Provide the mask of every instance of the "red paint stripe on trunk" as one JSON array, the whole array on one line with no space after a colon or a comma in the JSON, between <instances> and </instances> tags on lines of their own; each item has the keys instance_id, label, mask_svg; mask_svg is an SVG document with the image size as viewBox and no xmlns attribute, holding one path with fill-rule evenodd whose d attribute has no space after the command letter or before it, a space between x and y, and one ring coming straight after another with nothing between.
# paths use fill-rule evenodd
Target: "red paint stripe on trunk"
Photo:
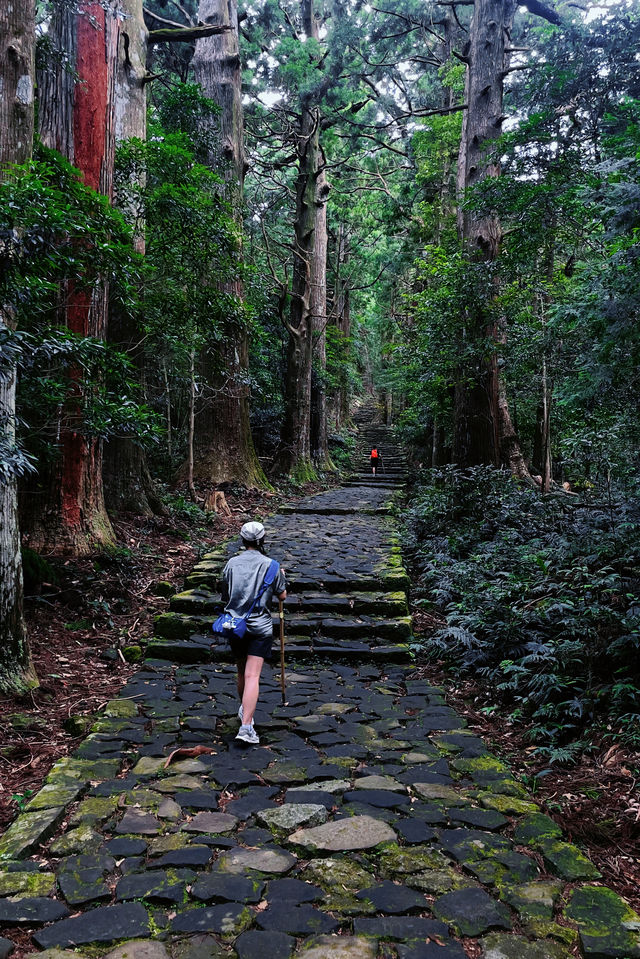
<instances>
[{"instance_id":1,"label":"red paint stripe on trunk","mask_svg":"<svg viewBox=\"0 0 640 959\"><path fill-rule=\"evenodd\" d=\"M101 169L106 150L108 91L108 67L106 55L106 26L105 11L100 3L91 2L80 5L77 21L77 58L76 67L79 79L76 85L73 120L74 132L74 163L83 171L86 184L96 190L100 190Z\"/></svg>"}]
</instances>

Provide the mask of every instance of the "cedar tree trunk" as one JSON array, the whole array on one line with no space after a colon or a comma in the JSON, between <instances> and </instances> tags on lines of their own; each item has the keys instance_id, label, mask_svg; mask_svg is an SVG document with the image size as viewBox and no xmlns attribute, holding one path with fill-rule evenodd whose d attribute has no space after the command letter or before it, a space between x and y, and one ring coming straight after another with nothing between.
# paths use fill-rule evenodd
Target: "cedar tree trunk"
<instances>
[{"instance_id":1,"label":"cedar tree trunk","mask_svg":"<svg viewBox=\"0 0 640 959\"><path fill-rule=\"evenodd\" d=\"M33 140L34 102L35 0L14 0L9 4L0 5L0 179L6 175L5 164L26 162L31 154ZM22 693L38 684L32 667L23 613L23 584L17 504L17 480L9 463L0 463L0 692L5 693ZM16 368L12 359L0 362L0 450L10 458L15 446L15 402ZM15 327L10 304L0 303L0 336Z\"/></svg>"},{"instance_id":2,"label":"cedar tree trunk","mask_svg":"<svg viewBox=\"0 0 640 959\"><path fill-rule=\"evenodd\" d=\"M325 379L326 375L327 282L327 198L329 190L324 171L325 161L320 155L320 167L317 172L316 187L315 242L311 270L311 295L310 304L313 328L313 360L311 390L311 454L314 465L322 470L331 468L328 446L327 413L327 403Z\"/></svg>"},{"instance_id":3,"label":"cedar tree trunk","mask_svg":"<svg viewBox=\"0 0 640 959\"><path fill-rule=\"evenodd\" d=\"M55 48L68 56L68 66L57 58L44 69L38 79L40 134L45 144L62 152L82 172L86 186L112 198L115 142L114 114L116 66L120 20L116 0L104 3L88 0L75 7L60 4L55 8L50 27L50 35ZM92 387L76 370L59 422L59 457L56 464L41 471L37 490L28 489L25 514L29 545L40 550L86 554L96 547L113 542L114 534L105 508L102 479L102 442L84 434L80 411L82 395ZM75 333L104 340L106 336L108 301L107 281L98 281L91 290L70 283L65 291L64 322Z\"/></svg>"},{"instance_id":4,"label":"cedar tree trunk","mask_svg":"<svg viewBox=\"0 0 640 959\"><path fill-rule=\"evenodd\" d=\"M195 426L194 478L208 486L233 481L251 487L268 485L256 454L250 429L248 376L249 354L247 333L235 323L226 323L223 328L224 337L221 345L209 346L199 360L199 382L204 397L197 410ZM220 113L213 121L216 135L208 163L224 177L226 198L233 210L236 221L241 229L245 165L237 0L199 0L198 17L202 24L230 27L225 32L197 40L192 64L195 77L205 95L219 105ZM235 280L224 285L223 290L242 301L243 293L241 280Z\"/></svg>"},{"instance_id":5,"label":"cedar tree trunk","mask_svg":"<svg viewBox=\"0 0 640 959\"><path fill-rule=\"evenodd\" d=\"M484 263L489 271L499 255L502 237L500 221L496 216L481 216L463 206L462 198L466 190L474 188L486 178L500 176L499 164L490 155L500 134L503 121L503 82L508 66L511 29L516 6L514 0L476 0L470 33L465 95L468 109L464 112L458 169L458 227L461 240L471 258ZM464 352L469 358L459 372L455 392L453 461L459 466L508 463L517 475L529 476L509 414L505 390L499 379L497 356L498 331L488 302L485 309L482 305L470 306L464 317Z\"/></svg>"},{"instance_id":6,"label":"cedar tree trunk","mask_svg":"<svg viewBox=\"0 0 640 959\"><path fill-rule=\"evenodd\" d=\"M310 429L311 425L311 378L313 347L313 323L311 299L311 281L316 229L316 179L321 154L319 140L320 113L312 96L306 94L301 97L296 147L298 172L296 180L296 198L294 232L294 255L290 313L288 323L287 363L285 377L285 406L279 449L274 465L275 473L294 475L301 480L312 477ZM307 36L317 39L318 30L313 0L301 0L301 13L304 31Z\"/></svg>"},{"instance_id":7,"label":"cedar tree trunk","mask_svg":"<svg viewBox=\"0 0 640 959\"><path fill-rule=\"evenodd\" d=\"M144 20L142 0L120 0L120 8L124 16L120 32L115 83L115 135L117 143L132 139L146 140L146 105L145 82L148 33ZM125 511L147 516L165 512L149 472L144 448L132 438L113 436L104 445L103 475L107 508L114 513ZM121 352L128 354L136 370L140 383L144 384L145 370L145 356L141 347L142 335L138 325L128 313L117 310L110 313L108 328L108 341ZM137 220L138 211L133 209L134 229L134 241L137 251L143 254L145 246L144 223Z\"/></svg>"}]
</instances>

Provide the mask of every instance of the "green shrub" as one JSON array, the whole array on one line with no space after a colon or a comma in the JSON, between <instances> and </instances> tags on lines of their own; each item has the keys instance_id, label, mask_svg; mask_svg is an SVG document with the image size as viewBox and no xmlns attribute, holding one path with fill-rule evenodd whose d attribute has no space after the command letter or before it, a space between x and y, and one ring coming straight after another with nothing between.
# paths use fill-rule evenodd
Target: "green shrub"
<instances>
[{"instance_id":1,"label":"green shrub","mask_svg":"<svg viewBox=\"0 0 640 959\"><path fill-rule=\"evenodd\" d=\"M445 660L453 669L481 676L496 701L507 705L512 719L534 721L530 734L535 743L555 748L582 739L592 724L628 739L639 740L640 560L640 506L637 498L618 492L611 501L599 502L596 496L541 498L535 490L519 486L510 475L484 466L462 472L451 467L421 474L406 519L406 535L412 562L419 575L419 605L434 608L446 617L446 624L420 645L420 654Z\"/></svg>"}]
</instances>

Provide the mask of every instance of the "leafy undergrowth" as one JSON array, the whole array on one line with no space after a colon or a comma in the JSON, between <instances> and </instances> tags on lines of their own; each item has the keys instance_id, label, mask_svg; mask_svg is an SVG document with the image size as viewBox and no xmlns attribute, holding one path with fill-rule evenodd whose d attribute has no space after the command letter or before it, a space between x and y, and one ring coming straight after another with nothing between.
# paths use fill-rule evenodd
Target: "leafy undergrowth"
<instances>
[{"instance_id":1,"label":"leafy undergrowth","mask_svg":"<svg viewBox=\"0 0 640 959\"><path fill-rule=\"evenodd\" d=\"M442 660L452 669L479 677L491 697L487 707L504 709L513 722L526 721L529 739L549 761L570 762L602 735L635 748L640 748L640 503L637 497L619 495L610 497L558 495L544 499L534 490L518 486L507 473L480 467L463 472L450 468L429 472L415 488L405 520L408 551L418 588L415 605L434 619L428 642L416 645L419 655Z\"/></svg>"},{"instance_id":2,"label":"leafy undergrowth","mask_svg":"<svg viewBox=\"0 0 640 959\"><path fill-rule=\"evenodd\" d=\"M124 658L135 655L153 633L153 617L168 607L168 596L182 588L185 576L206 550L235 534L246 520L273 512L287 499L318 490L321 484L311 484L303 489L288 488L273 494L232 488L225 493L231 516L209 514L180 495L167 500L166 516L123 516L114 524L118 543L112 550L77 559L42 557L27 553L25 610L33 659L41 685L24 698L0 698L0 829L5 827L41 786L54 761L76 749L91 719L118 691L137 667Z\"/></svg>"},{"instance_id":3,"label":"leafy undergrowth","mask_svg":"<svg viewBox=\"0 0 640 959\"><path fill-rule=\"evenodd\" d=\"M465 715L471 728L486 738L572 839L585 847L606 881L638 909L640 905L640 805L636 794L640 768L640 596L640 504L629 495L600 499L594 495L541 497L536 491L521 488L506 474L480 467L463 473L447 468L420 475L404 517L407 556L413 572L413 605L416 656L429 680L445 687L448 699Z\"/></svg>"}]
</instances>

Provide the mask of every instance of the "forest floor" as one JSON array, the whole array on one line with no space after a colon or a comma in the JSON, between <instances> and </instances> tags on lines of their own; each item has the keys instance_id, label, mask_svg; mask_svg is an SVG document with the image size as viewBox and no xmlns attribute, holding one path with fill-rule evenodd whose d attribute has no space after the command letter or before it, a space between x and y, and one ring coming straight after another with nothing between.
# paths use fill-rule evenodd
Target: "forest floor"
<instances>
[{"instance_id":1,"label":"forest floor","mask_svg":"<svg viewBox=\"0 0 640 959\"><path fill-rule=\"evenodd\" d=\"M114 525L118 542L113 550L80 558L46 557L48 579L36 587L26 583L25 611L33 660L41 685L25 698L0 698L0 832L39 789L55 760L74 751L85 736L89 720L113 698L139 666L124 659L122 648L144 643L153 632L153 617L167 609L170 596L182 588L184 579L203 553L234 534L250 516L271 514L285 502L327 488L327 484L308 484L296 491L268 493L252 490L225 494L232 515L204 514L179 497L176 508L169 505L165 516L121 516Z\"/></svg>"},{"instance_id":2,"label":"forest floor","mask_svg":"<svg viewBox=\"0 0 640 959\"><path fill-rule=\"evenodd\" d=\"M499 712L490 714L481 711L494 701L482 683L469 678L452 677L441 663L422 667L424 678L445 690L448 703L466 718L471 730L481 736L495 753L509 763L514 773L532 793L533 797L560 826L569 840L583 847L602 874L603 882L624 897L636 910L640 909L640 803L640 753L610 739L594 739L591 751L582 753L577 761L570 765L550 764L548 758L537 752L525 723L511 723ZM439 626L430 614L414 609L414 632L423 636Z\"/></svg>"}]
</instances>

